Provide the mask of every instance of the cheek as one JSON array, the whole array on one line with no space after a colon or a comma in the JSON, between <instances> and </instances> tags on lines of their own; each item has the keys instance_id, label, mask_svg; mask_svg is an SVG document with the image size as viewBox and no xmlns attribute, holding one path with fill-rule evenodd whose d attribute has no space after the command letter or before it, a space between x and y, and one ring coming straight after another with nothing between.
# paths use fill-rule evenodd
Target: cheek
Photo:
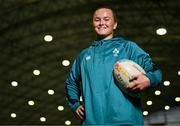
<instances>
[{"instance_id":1,"label":"cheek","mask_svg":"<svg viewBox=\"0 0 180 126\"><path fill-rule=\"evenodd\" d=\"M93 30L96 32L98 32L98 30L97 26L93 25Z\"/></svg>"},{"instance_id":2,"label":"cheek","mask_svg":"<svg viewBox=\"0 0 180 126\"><path fill-rule=\"evenodd\" d=\"M94 27L97 27L98 25L97 21L96 23L95 21L93 24Z\"/></svg>"},{"instance_id":3,"label":"cheek","mask_svg":"<svg viewBox=\"0 0 180 126\"><path fill-rule=\"evenodd\" d=\"M98 24L97 23L93 23L93 29L96 31L98 31Z\"/></svg>"},{"instance_id":4,"label":"cheek","mask_svg":"<svg viewBox=\"0 0 180 126\"><path fill-rule=\"evenodd\" d=\"M115 24L111 22L108 24L108 25L112 27L114 27Z\"/></svg>"}]
</instances>

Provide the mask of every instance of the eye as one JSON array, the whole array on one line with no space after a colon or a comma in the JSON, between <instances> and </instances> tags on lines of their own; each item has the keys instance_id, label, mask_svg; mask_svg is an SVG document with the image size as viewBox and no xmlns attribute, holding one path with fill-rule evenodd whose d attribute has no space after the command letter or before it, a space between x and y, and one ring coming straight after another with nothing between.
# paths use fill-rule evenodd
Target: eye
<instances>
[{"instance_id":1,"label":"eye","mask_svg":"<svg viewBox=\"0 0 180 126\"><path fill-rule=\"evenodd\" d=\"M95 22L100 21L100 18L96 18L98 17L94 18L94 20Z\"/></svg>"},{"instance_id":2,"label":"eye","mask_svg":"<svg viewBox=\"0 0 180 126\"><path fill-rule=\"evenodd\" d=\"M105 21L109 21L111 19L109 17L105 17L104 20Z\"/></svg>"}]
</instances>

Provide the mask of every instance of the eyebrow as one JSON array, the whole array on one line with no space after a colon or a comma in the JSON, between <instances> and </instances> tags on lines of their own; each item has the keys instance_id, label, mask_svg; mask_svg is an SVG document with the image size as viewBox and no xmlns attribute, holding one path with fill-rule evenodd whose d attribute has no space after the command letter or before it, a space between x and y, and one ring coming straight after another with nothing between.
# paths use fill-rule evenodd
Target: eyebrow
<instances>
[{"instance_id":1,"label":"eyebrow","mask_svg":"<svg viewBox=\"0 0 180 126\"><path fill-rule=\"evenodd\" d=\"M96 16L93 18L102 18L100 17ZM111 18L108 16L104 17L103 18Z\"/></svg>"}]
</instances>

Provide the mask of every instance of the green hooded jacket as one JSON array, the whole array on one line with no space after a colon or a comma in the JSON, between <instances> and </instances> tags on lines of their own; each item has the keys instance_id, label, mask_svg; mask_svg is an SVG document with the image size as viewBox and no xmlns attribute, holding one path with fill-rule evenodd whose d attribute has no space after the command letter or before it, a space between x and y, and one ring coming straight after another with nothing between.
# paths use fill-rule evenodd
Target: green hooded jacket
<instances>
[{"instance_id":1,"label":"green hooded jacket","mask_svg":"<svg viewBox=\"0 0 180 126\"><path fill-rule=\"evenodd\" d=\"M150 79L150 83L152 87L156 86L160 83L162 79L162 75L160 70L154 65L151 59L148 54L144 51L135 43L131 41L126 40L120 37L113 37L112 39L106 40L95 41L90 47L83 50L80 54L75 60L69 73L66 82L66 87L67 99L70 107L74 112L80 105L80 96L82 96L83 102L85 109L85 118L82 124L87 125L119 125L123 124L136 125L143 125L143 117L141 108L140 104L140 99L135 99L130 97L123 93L117 85L114 77L113 76L113 70L114 64L118 61L122 59L126 59L134 61L138 64L144 69L146 73L145 75Z\"/></svg>"}]
</instances>

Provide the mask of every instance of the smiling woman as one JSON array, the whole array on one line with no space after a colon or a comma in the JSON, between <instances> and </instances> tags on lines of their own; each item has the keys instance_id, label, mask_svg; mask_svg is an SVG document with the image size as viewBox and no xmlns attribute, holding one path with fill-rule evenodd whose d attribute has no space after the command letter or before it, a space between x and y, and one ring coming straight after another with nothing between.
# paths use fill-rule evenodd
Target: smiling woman
<instances>
[{"instance_id":1,"label":"smiling woman","mask_svg":"<svg viewBox=\"0 0 180 126\"><path fill-rule=\"evenodd\" d=\"M113 33L117 26L117 23L113 15L114 15L113 11L111 9L105 8L99 8L101 9L97 9L94 14L93 19L93 24L95 31L100 38L103 38L103 40L109 39L113 37Z\"/></svg>"},{"instance_id":2,"label":"smiling woman","mask_svg":"<svg viewBox=\"0 0 180 126\"><path fill-rule=\"evenodd\" d=\"M132 91L140 92L151 86L157 86L161 81L161 74L160 70L156 68L148 54L139 47L138 45L131 41L126 40L118 36L114 36L114 31L117 26L117 21L115 18L115 13L109 8L103 7L98 9L94 12L93 19L93 26L95 31L97 35L97 40L93 42L91 46L83 50L80 54L75 60L69 73L66 82L66 91L68 102L70 107L76 114L80 119L84 125L125 125L123 124L132 125L143 125L143 115L141 109L140 98L136 98L128 96L116 85L115 79L113 75L113 70L114 64L118 61L123 59L127 59L131 60L135 62L145 70L145 72L137 75L132 78L131 85L126 88ZM82 101L79 99L82 94Z\"/></svg>"}]
</instances>

